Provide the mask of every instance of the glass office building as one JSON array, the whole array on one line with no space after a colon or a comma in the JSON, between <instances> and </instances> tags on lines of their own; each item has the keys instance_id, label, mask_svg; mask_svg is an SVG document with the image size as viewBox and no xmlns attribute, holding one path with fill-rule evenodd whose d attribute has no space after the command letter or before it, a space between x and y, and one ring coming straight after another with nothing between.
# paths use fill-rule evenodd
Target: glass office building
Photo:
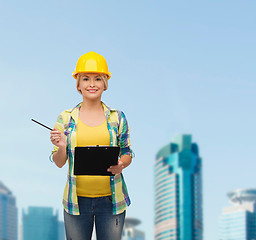
<instances>
[{"instance_id":1,"label":"glass office building","mask_svg":"<svg viewBox=\"0 0 256 240\"><path fill-rule=\"evenodd\" d=\"M0 183L0 240L17 240L18 234L18 214L16 204L16 200L11 191L1 182Z\"/></svg>"},{"instance_id":2,"label":"glass office building","mask_svg":"<svg viewBox=\"0 0 256 240\"><path fill-rule=\"evenodd\" d=\"M66 239L65 234L65 229L64 222L60 221L58 223L58 240L65 240Z\"/></svg>"},{"instance_id":3,"label":"glass office building","mask_svg":"<svg viewBox=\"0 0 256 240\"><path fill-rule=\"evenodd\" d=\"M256 240L256 189L239 189L228 193L229 200L233 205L223 208L222 214L219 220L219 235L218 240Z\"/></svg>"},{"instance_id":4,"label":"glass office building","mask_svg":"<svg viewBox=\"0 0 256 240\"><path fill-rule=\"evenodd\" d=\"M23 240L54 240L58 240L59 225L58 218L58 214L53 215L53 209L50 207L30 207L29 206L27 214L23 209L23 218L22 216L23 224Z\"/></svg>"},{"instance_id":5,"label":"glass office building","mask_svg":"<svg viewBox=\"0 0 256 240\"><path fill-rule=\"evenodd\" d=\"M130 218L126 217L125 220L122 236L121 240L145 240L145 235L143 231L139 230L136 228L135 227L141 223L140 220L134 218Z\"/></svg>"},{"instance_id":6,"label":"glass office building","mask_svg":"<svg viewBox=\"0 0 256 240\"><path fill-rule=\"evenodd\" d=\"M155 240L203 240L202 199L202 165L198 147L196 143L192 143L192 135L177 135L172 142L162 148L157 153L154 172L155 184Z\"/></svg>"}]
</instances>

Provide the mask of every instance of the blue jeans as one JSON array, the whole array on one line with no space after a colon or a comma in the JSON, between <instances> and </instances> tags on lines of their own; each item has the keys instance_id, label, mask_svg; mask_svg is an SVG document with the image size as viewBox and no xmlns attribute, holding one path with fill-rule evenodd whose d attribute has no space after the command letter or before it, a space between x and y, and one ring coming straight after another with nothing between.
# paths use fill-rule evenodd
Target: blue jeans
<instances>
[{"instance_id":1,"label":"blue jeans","mask_svg":"<svg viewBox=\"0 0 256 240\"><path fill-rule=\"evenodd\" d=\"M78 200L80 215L69 215L64 209L64 218L66 234L67 240L91 240L94 222L95 222L97 240L121 240L121 238L125 217L125 211L122 213L117 215L113 215L112 210L112 196L100 197L93 198L83 197L78 196Z\"/></svg>"}]
</instances>

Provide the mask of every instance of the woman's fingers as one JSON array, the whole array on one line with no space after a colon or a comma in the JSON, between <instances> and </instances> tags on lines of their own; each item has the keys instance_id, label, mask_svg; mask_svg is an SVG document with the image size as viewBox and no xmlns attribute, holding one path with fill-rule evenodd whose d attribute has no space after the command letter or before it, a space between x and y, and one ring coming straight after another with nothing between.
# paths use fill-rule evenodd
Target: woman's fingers
<instances>
[{"instance_id":1,"label":"woman's fingers","mask_svg":"<svg viewBox=\"0 0 256 240\"><path fill-rule=\"evenodd\" d=\"M55 129L49 133L51 134L50 138L51 142L56 145L57 144L60 142L61 138L61 136L62 132L57 130L58 129Z\"/></svg>"},{"instance_id":2,"label":"woman's fingers","mask_svg":"<svg viewBox=\"0 0 256 240\"><path fill-rule=\"evenodd\" d=\"M54 141L59 141L61 139L58 137L52 137L51 140Z\"/></svg>"},{"instance_id":3,"label":"woman's fingers","mask_svg":"<svg viewBox=\"0 0 256 240\"><path fill-rule=\"evenodd\" d=\"M123 162L119 161L118 160L118 165L111 166L106 170L113 173L111 174L117 174L121 173L124 167Z\"/></svg>"},{"instance_id":4,"label":"woman's fingers","mask_svg":"<svg viewBox=\"0 0 256 240\"><path fill-rule=\"evenodd\" d=\"M51 134L51 135L50 139L53 140L60 140L61 134L61 132L56 130L50 132Z\"/></svg>"}]
</instances>

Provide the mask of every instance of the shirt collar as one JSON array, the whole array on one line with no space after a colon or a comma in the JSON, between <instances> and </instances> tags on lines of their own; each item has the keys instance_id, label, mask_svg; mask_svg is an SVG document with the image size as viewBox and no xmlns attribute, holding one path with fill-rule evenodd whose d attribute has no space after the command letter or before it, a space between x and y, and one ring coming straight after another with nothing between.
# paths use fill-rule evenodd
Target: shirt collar
<instances>
[{"instance_id":1,"label":"shirt collar","mask_svg":"<svg viewBox=\"0 0 256 240\"><path fill-rule=\"evenodd\" d=\"M79 110L79 109L81 106L82 102L78 104L71 110L71 116L75 121L77 125ZM111 108L107 105L105 104L101 101L102 107L103 105L104 112L106 119L108 119L110 115L111 110L112 111L116 111L115 109Z\"/></svg>"}]
</instances>

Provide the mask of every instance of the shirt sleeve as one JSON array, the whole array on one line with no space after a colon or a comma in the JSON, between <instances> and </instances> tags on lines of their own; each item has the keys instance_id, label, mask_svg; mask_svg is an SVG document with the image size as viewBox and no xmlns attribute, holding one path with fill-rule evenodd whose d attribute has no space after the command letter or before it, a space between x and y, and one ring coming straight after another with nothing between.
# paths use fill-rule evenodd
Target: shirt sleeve
<instances>
[{"instance_id":1,"label":"shirt sleeve","mask_svg":"<svg viewBox=\"0 0 256 240\"><path fill-rule=\"evenodd\" d=\"M132 157L130 158L134 158L135 156L135 155L131 147L130 136L130 131L127 120L124 113L123 112L119 113L121 114L120 119L118 133L118 141L120 148L120 157L123 155L128 155Z\"/></svg>"},{"instance_id":2,"label":"shirt sleeve","mask_svg":"<svg viewBox=\"0 0 256 240\"><path fill-rule=\"evenodd\" d=\"M56 130L63 132L64 134L64 128L63 119L62 112L58 117L56 122L53 128L58 129ZM53 149L51 155L49 157L50 161L53 162L54 162L52 157L53 153L57 152L59 148L60 147L58 147L54 145L53 144Z\"/></svg>"}]
</instances>

